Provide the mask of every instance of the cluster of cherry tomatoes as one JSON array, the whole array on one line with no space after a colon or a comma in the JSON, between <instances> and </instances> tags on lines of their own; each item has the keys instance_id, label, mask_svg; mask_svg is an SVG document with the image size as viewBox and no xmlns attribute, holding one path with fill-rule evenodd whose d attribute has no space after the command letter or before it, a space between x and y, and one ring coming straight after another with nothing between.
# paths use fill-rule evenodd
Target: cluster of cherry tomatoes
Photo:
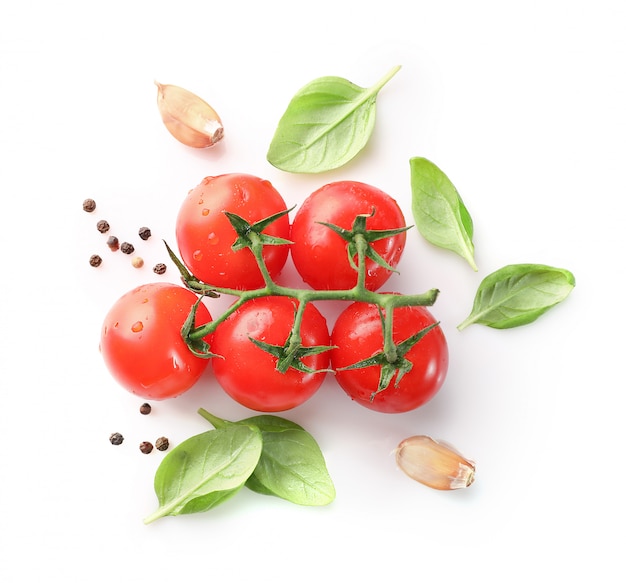
<instances>
[{"instance_id":1,"label":"cluster of cherry tomatoes","mask_svg":"<svg viewBox=\"0 0 626 583\"><path fill-rule=\"evenodd\" d=\"M448 366L448 349L441 327L435 326L404 354L410 364L396 383L377 393L381 372L381 364L355 368L349 366L380 353L383 347L383 328L380 306L366 301L350 301L337 318L331 331L314 301L307 302L298 326L302 347L326 346L331 348L304 356L301 366L278 371L276 357L251 340L282 347L292 333L298 300L297 295L259 295L244 302L203 339L210 347L213 358L201 358L190 349L180 332L195 306L195 327L214 321L204 299L198 303L198 295L186 287L170 283L148 283L125 294L110 308L102 328L100 349L105 362L115 379L125 388L143 398L157 400L175 397L192 388L209 365L220 386L237 402L256 411L275 412L295 408L316 393L330 370L340 387L355 401L371 409L390 413L410 411L430 400L443 384ZM286 202L270 182L248 174L227 174L204 179L182 202L176 222L176 241L181 260L194 278L220 290L256 290L266 286L262 268L250 249L232 249L237 235L226 213L233 213L251 224L284 212L262 232L267 236L290 243L263 245L262 262L270 278L277 282L289 256L308 290L349 290L357 286L357 272L346 243L335 228L351 229L357 215L366 215L367 230L397 231L394 235L372 241L371 247L382 263L366 257L364 288L370 293L382 288L401 258L406 240L404 215L394 199L374 186L352 181L331 182L309 195L290 221ZM403 306L395 309L393 340L397 345L436 322L429 310L422 306Z\"/></svg>"}]
</instances>

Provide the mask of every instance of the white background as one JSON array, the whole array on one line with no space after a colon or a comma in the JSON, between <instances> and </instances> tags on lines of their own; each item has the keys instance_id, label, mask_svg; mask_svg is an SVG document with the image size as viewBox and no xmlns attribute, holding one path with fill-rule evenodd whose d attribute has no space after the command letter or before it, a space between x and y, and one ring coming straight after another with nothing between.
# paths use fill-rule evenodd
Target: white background
<instances>
[{"instance_id":1,"label":"white background","mask_svg":"<svg viewBox=\"0 0 626 583\"><path fill-rule=\"evenodd\" d=\"M7 583L27 581L308 581L347 578L351 581L455 581L473 577L481 581L621 580L624 518L624 211L626 4L620 1L328 2L88 1L5 1L0 9L0 239L2 246L2 285L0 291L0 580ZM452 367L440 395L417 412L393 416L373 413L354 404L330 381L306 404L284 415L308 428L321 445L337 490L337 500L326 508L303 508L247 491L207 514L162 519L147 527L141 520L157 507L151 481L163 453L141 454L135 444L166 434L174 444L209 427L194 411L201 406L233 421L251 414L225 396L210 377L176 401L156 403L148 418L137 413L141 400L121 389L108 375L98 353L99 327L109 304L134 285L159 279L149 268L165 258L160 239L171 240L179 201L207 175L243 171L269 179L291 205L331 180L352 179L371 183L397 198L410 222L409 157L425 156L441 167L457 187L474 219L477 273L455 255L431 247L412 229L400 269L385 288L405 291L442 290L434 310L449 340ZM295 91L319 75L338 75L368 87L396 64L403 67L379 95L376 127L368 148L348 166L321 176L288 175L272 167L264 157L279 118ZM468 314L478 283L492 270L516 262L538 262L571 269L578 282L569 299L531 325L506 332L475 326L458 333L455 326ZM476 484L464 491L438 493L410 480L396 468L391 452L401 438L423 433L449 441L477 463ZM207 99L223 118L227 137L213 150L196 151L179 144L165 130L157 113L154 80L181 85ZM120 237L134 240L147 266L135 271L126 256L109 254L94 222L105 217ZM107 442L111 431L122 431L127 441L118 449ZM98 211L90 216L80 208L85 197L97 199ZM96 251L106 259L101 269L91 269L87 259ZM147 224L153 239L138 242L136 230ZM178 280L171 265L164 279Z\"/></svg>"}]
</instances>

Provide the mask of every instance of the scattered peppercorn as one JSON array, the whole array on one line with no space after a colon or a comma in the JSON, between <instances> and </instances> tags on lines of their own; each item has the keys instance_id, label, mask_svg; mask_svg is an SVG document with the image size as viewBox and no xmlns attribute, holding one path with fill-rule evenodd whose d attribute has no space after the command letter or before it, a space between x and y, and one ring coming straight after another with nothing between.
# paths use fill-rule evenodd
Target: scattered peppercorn
<instances>
[{"instance_id":1,"label":"scattered peppercorn","mask_svg":"<svg viewBox=\"0 0 626 583\"><path fill-rule=\"evenodd\" d=\"M140 238L145 241L151 237L151 230L147 227L141 227L138 233Z\"/></svg>"},{"instance_id":2,"label":"scattered peppercorn","mask_svg":"<svg viewBox=\"0 0 626 583\"><path fill-rule=\"evenodd\" d=\"M90 256L89 263L92 267L98 267L102 264L102 260L101 256L100 256L96 254Z\"/></svg>"},{"instance_id":3,"label":"scattered peppercorn","mask_svg":"<svg viewBox=\"0 0 626 583\"><path fill-rule=\"evenodd\" d=\"M105 233L109 231L110 227L109 223L105 220L101 220L97 222L97 228L100 233Z\"/></svg>"},{"instance_id":4,"label":"scattered peppercorn","mask_svg":"<svg viewBox=\"0 0 626 583\"><path fill-rule=\"evenodd\" d=\"M119 241L117 237L115 236L110 236L107 240L107 244L111 251L117 251L119 248Z\"/></svg>"},{"instance_id":5,"label":"scattered peppercorn","mask_svg":"<svg viewBox=\"0 0 626 583\"><path fill-rule=\"evenodd\" d=\"M127 242L123 242L120 247L121 252L129 255L133 253L135 249L133 245L132 244Z\"/></svg>"},{"instance_id":6,"label":"scattered peppercorn","mask_svg":"<svg viewBox=\"0 0 626 583\"><path fill-rule=\"evenodd\" d=\"M132 266L136 268L140 268L143 267L144 263L144 260L140 257L134 257L131 262Z\"/></svg>"},{"instance_id":7,"label":"scattered peppercorn","mask_svg":"<svg viewBox=\"0 0 626 583\"><path fill-rule=\"evenodd\" d=\"M153 449L153 445L149 442L145 441L140 443L140 451L145 454L150 454Z\"/></svg>"},{"instance_id":8,"label":"scattered peppercorn","mask_svg":"<svg viewBox=\"0 0 626 583\"><path fill-rule=\"evenodd\" d=\"M96 208L96 203L93 199L89 198L88 198L83 201L83 209L84 211L89 213L93 212Z\"/></svg>"},{"instance_id":9,"label":"scattered peppercorn","mask_svg":"<svg viewBox=\"0 0 626 583\"><path fill-rule=\"evenodd\" d=\"M150 414L152 409L150 404L148 403L144 403L140 406L139 410L142 415L146 415Z\"/></svg>"},{"instance_id":10,"label":"scattered peppercorn","mask_svg":"<svg viewBox=\"0 0 626 583\"><path fill-rule=\"evenodd\" d=\"M165 437L159 437L156 441L155 443L156 447L159 451L164 451L168 449L169 445L169 440Z\"/></svg>"},{"instance_id":11,"label":"scattered peppercorn","mask_svg":"<svg viewBox=\"0 0 626 583\"><path fill-rule=\"evenodd\" d=\"M165 273L167 268L165 264L163 263L158 263L154 266L153 270L155 274L161 275Z\"/></svg>"},{"instance_id":12,"label":"scattered peppercorn","mask_svg":"<svg viewBox=\"0 0 626 583\"><path fill-rule=\"evenodd\" d=\"M124 437L120 433L116 432L111 434L109 439L112 445L120 445L124 441Z\"/></svg>"}]
</instances>

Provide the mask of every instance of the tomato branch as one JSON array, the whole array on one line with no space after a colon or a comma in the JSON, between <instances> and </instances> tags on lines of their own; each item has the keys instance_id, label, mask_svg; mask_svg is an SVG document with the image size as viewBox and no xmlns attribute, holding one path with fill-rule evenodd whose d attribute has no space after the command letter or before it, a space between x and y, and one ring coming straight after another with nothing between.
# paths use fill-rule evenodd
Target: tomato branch
<instances>
[{"instance_id":1,"label":"tomato branch","mask_svg":"<svg viewBox=\"0 0 626 583\"><path fill-rule=\"evenodd\" d=\"M184 339L194 354L207 358L215 356L203 339L217 329L220 324L247 302L254 299L271 296L285 296L295 299L298 303L291 332L284 346L272 346L250 339L261 348L277 357L277 368L283 373L291 367L311 373L300 361L304 357L332 347L303 347L300 332L305 307L309 302L328 301L347 301L369 303L377 306L380 310L384 339L383 356L387 365L385 377L380 380L385 387L379 387L379 391L386 387L397 369L401 368L403 358L393 340L393 311L398 306L429 306L434 305L440 290L432 289L420 294L407 295L382 293L366 289L366 262L368 258L389 270L393 269L372 249L371 242L396 235L408 228L377 231L366 229L366 220L370 215L357 215L350 230L322 223L347 241L346 249L350 264L357 272L357 281L353 288L342 290L325 290L293 288L279 285L272 279L263 256L264 246L292 244L288 240L267 235L263 232L266 227L289 211L278 213L252 225L236 214L226 213L237 236L232 248L236 251L250 249L263 276L264 286L254 290L243 290L215 286L202 282L192 275L182 262L165 242L168 254L177 268L186 287L200 296L198 303L205 297L233 296L237 298L217 319L194 328L195 310L189 316L182 331Z\"/></svg>"}]
</instances>

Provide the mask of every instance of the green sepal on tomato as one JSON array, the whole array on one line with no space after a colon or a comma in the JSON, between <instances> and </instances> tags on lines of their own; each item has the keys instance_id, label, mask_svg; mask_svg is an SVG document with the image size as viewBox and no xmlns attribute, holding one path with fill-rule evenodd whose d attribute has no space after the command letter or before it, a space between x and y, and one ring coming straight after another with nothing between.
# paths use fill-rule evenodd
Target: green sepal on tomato
<instances>
[{"instance_id":1,"label":"green sepal on tomato","mask_svg":"<svg viewBox=\"0 0 626 583\"><path fill-rule=\"evenodd\" d=\"M119 384L131 392L145 399L162 400L178 396L192 387L198 380L208 365L208 360L196 356L189 348L181 332L189 322L189 316L193 311L196 327L211 322L211 314L203 303L196 304L198 298L194 293L179 285L159 282L139 286L123 295L115 302L106 315L101 329L100 352L109 371ZM212 336L208 335L201 339L210 346Z\"/></svg>"},{"instance_id":2,"label":"green sepal on tomato","mask_svg":"<svg viewBox=\"0 0 626 583\"><path fill-rule=\"evenodd\" d=\"M291 255L297 271L308 285L317 290L343 290L352 288L357 284L358 272L355 262L356 248L347 235L354 230L356 218L361 216L361 222L355 226L367 231L366 238L369 244L365 261L365 288L375 292L389 279L399 262L405 246L407 228L404 216L398 204L390 195L371 185L354 181L339 181L324 185L306 198L294 217L291 228ZM385 235L377 238L375 231L379 231Z\"/></svg>"},{"instance_id":3,"label":"green sepal on tomato","mask_svg":"<svg viewBox=\"0 0 626 583\"><path fill-rule=\"evenodd\" d=\"M448 346L443 332L430 311L423 306L401 306L393 309L392 339L396 349L395 362L384 361L385 346L383 324L379 307L373 304L355 301L338 316L331 335L331 342L336 348L330 353L336 381L353 401L371 410L387 413L402 413L416 409L431 400L443 385L447 374L449 359Z\"/></svg>"},{"instance_id":4,"label":"green sepal on tomato","mask_svg":"<svg viewBox=\"0 0 626 583\"><path fill-rule=\"evenodd\" d=\"M313 304L309 303L305 306L299 330L299 339L294 339L293 349L289 346L298 303L296 299L285 296L267 296L248 300L221 322L214 332L211 351L218 356L211 359L214 376L226 393L243 406L262 412L275 412L291 409L305 402L315 394L323 382L330 363L329 351L318 348L330 346L330 338L325 318ZM295 360L283 371L279 370L280 359L275 351L264 348L263 344L284 348L283 354L295 353Z\"/></svg>"},{"instance_id":5,"label":"green sepal on tomato","mask_svg":"<svg viewBox=\"0 0 626 583\"><path fill-rule=\"evenodd\" d=\"M268 224L262 233L274 242L263 246L263 261L271 278L275 278L281 271L288 257L289 247L275 241L288 241L290 230L286 204L282 196L269 181L249 174L231 173L206 178L188 193L180 207L176 222L176 239L182 261L192 274L200 281L217 287L244 290L262 288L266 282L251 249L237 247L239 237L227 215L234 215L251 225L280 213L284 213Z\"/></svg>"}]
</instances>

